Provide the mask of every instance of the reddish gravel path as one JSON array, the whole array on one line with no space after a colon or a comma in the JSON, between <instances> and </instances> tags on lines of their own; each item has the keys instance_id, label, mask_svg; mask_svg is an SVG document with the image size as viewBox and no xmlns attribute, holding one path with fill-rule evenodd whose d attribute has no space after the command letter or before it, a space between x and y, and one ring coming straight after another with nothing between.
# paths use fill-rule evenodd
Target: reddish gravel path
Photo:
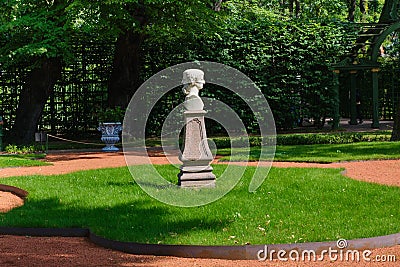
<instances>
[{"instance_id":1,"label":"reddish gravel path","mask_svg":"<svg viewBox=\"0 0 400 267\"><path fill-rule=\"evenodd\" d=\"M256 260L244 260L236 261L209 259L199 259L168 257L159 257L127 254L102 248L92 244L84 238L47 238L25 237L5 236L0 238L0 266L44 266L48 267L71 266L119 266L130 267L128 266L152 267L159 266L198 267L202 266L207 267L231 267L235 266L242 267L254 266L254 267L277 266L287 267L291 266L308 267L332 267L367 266L372 267L376 266L381 267L398 267L400 259L400 246L390 248L373 250L371 257L382 256L396 256L397 262L379 262L374 261L368 262L360 261L360 263L339 261L335 262L331 262L327 260L320 262L280 262L276 260L272 262L260 262Z\"/></svg>"},{"instance_id":2,"label":"reddish gravel path","mask_svg":"<svg viewBox=\"0 0 400 267\"><path fill-rule=\"evenodd\" d=\"M84 238L42 238L7 236L0 236L0 266L322 266L399 266L400 258L400 245L396 247L373 250L372 257L379 255L383 256L392 255L396 257L396 262L378 262L374 260L370 262L344 262L340 261L332 262L328 259L322 262L283 262L235 261L204 259L190 259L170 257L158 257L127 254L98 247L89 242ZM122 153L66 153L62 154L49 154L46 160L54 164L50 166L0 169L0 177L6 177L39 174L43 175L60 174L81 170L125 166L126 164ZM330 168L345 168L347 176L355 179L383 184L400 186L400 160L387 160L383 161L353 162L329 164L285 163L276 161L272 166L281 167L307 167ZM1 193L0 198L0 210L4 211L18 205L17 200L13 195ZM155 164L164 164L169 162L163 157L152 157L151 161ZM141 156L137 154L137 164L148 163Z\"/></svg>"},{"instance_id":3,"label":"reddish gravel path","mask_svg":"<svg viewBox=\"0 0 400 267\"><path fill-rule=\"evenodd\" d=\"M81 170L85 170L112 167L126 166L123 153L85 153L62 153L50 154L46 157L46 161L51 162L53 166L25 167L0 169L0 178L4 177L30 175L38 174L40 175L63 174ZM272 166L279 167L304 167L327 168L344 168L346 171L345 175L354 179L371 182L391 185L400 186L400 160L380 160L378 161L372 161L348 162L328 164L306 163L280 162L274 162ZM156 153L152 153L150 158L152 163L157 164L166 164L170 162L164 157ZM133 155L135 164L145 164L149 162L140 155ZM170 160L175 163L179 162L175 157ZM256 162L250 162L249 165L256 165ZM240 165L247 163L234 163ZM261 162L260 166L265 165Z\"/></svg>"}]
</instances>

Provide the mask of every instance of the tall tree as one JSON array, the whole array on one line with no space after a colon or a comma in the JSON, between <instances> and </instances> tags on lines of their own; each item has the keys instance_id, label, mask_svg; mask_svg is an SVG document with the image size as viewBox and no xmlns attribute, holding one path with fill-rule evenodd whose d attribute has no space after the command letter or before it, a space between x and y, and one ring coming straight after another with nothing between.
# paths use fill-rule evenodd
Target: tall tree
<instances>
[{"instance_id":1,"label":"tall tree","mask_svg":"<svg viewBox=\"0 0 400 267\"><path fill-rule=\"evenodd\" d=\"M355 18L356 4L357 0L348 0L348 13L347 20L350 21L354 22Z\"/></svg>"},{"instance_id":2,"label":"tall tree","mask_svg":"<svg viewBox=\"0 0 400 267\"><path fill-rule=\"evenodd\" d=\"M394 115L394 123L392 132L391 137L391 141L400 141L400 103L398 103L396 105L396 109ZM400 99L399 98L398 102L400 101Z\"/></svg>"},{"instance_id":3,"label":"tall tree","mask_svg":"<svg viewBox=\"0 0 400 267\"><path fill-rule=\"evenodd\" d=\"M40 63L38 59L37 65L27 76L19 97L20 98L16 114L16 119L10 133L9 139L12 143L23 144L28 144L33 142L34 135L37 130L37 126L41 117L45 105L50 95L53 94L55 84L61 76L62 64L60 58L44 58Z\"/></svg>"},{"instance_id":4,"label":"tall tree","mask_svg":"<svg viewBox=\"0 0 400 267\"><path fill-rule=\"evenodd\" d=\"M135 91L141 85L140 75L142 64L142 44L145 38L145 34L142 29L146 26L148 19L144 5L139 5L133 8L129 6L127 7L130 17L133 18L138 29L132 28L121 29L122 31L116 42L112 73L109 81L108 92L108 103L110 107L120 106L121 107L126 107Z\"/></svg>"},{"instance_id":5,"label":"tall tree","mask_svg":"<svg viewBox=\"0 0 400 267\"><path fill-rule=\"evenodd\" d=\"M299 17L301 9L300 2L299 0L290 0L289 3L289 11L292 16Z\"/></svg>"},{"instance_id":6,"label":"tall tree","mask_svg":"<svg viewBox=\"0 0 400 267\"><path fill-rule=\"evenodd\" d=\"M29 70L23 89L20 94L16 120L11 130L10 135L15 143L28 143L32 141L45 104L48 98L53 92L54 85L61 74L62 65L73 57L72 43L78 41L74 38L85 33L91 38L114 37L116 41L114 64L110 82L109 92L110 106L126 106L134 92L140 84L140 74L143 69L142 62L143 39L150 38L161 40L179 35L191 34L196 35L206 34L212 27L206 27L211 24L218 24L210 12L216 13L213 9L213 3L205 0L194 1L162 0L117 0L113 1L91 0L62 0L46 1L10 0L0 2L0 11L3 15L0 21L0 63L3 68L17 66Z\"/></svg>"},{"instance_id":7,"label":"tall tree","mask_svg":"<svg viewBox=\"0 0 400 267\"><path fill-rule=\"evenodd\" d=\"M382 9L382 11L379 20L380 23L388 23L396 21L400 20L399 19L398 12L399 14L399 0L386 0ZM400 105L398 102L395 107L394 118L394 124L392 133L391 137L391 141L399 141L400 139Z\"/></svg>"},{"instance_id":8,"label":"tall tree","mask_svg":"<svg viewBox=\"0 0 400 267\"><path fill-rule=\"evenodd\" d=\"M252 1L257 3L257 5L270 11L272 11L281 15L289 15L290 17L294 17L307 19L326 20L345 20L348 15L346 12L350 0L263 0L259 1Z\"/></svg>"},{"instance_id":9,"label":"tall tree","mask_svg":"<svg viewBox=\"0 0 400 267\"><path fill-rule=\"evenodd\" d=\"M398 14L400 10L399 9L399 1L397 0L386 0L380 17L380 21L383 22L392 22L398 20L399 20ZM394 117L394 124L391 137L391 141L400 141L400 98L398 94L397 96L397 102L395 106L395 109L393 117ZM396 59L399 60L398 55L400 49L397 43L396 47L394 55L398 58Z\"/></svg>"},{"instance_id":10,"label":"tall tree","mask_svg":"<svg viewBox=\"0 0 400 267\"><path fill-rule=\"evenodd\" d=\"M222 1L217 2L216 4L206 0L192 1L188 0L182 1L174 0L170 1L166 0L151 0L123 1L119 1L114 1L112 5L108 5L105 3L100 3L103 11L114 14L114 16L108 16L110 25L119 35L116 42L113 69L108 89L109 103L110 107L119 106L126 107L135 92L142 82L141 76L143 69L143 44L145 39L153 39L162 43L164 39L169 39L184 35L208 35L217 25L216 13L213 9L218 8ZM105 15L101 17L108 19Z\"/></svg>"},{"instance_id":11,"label":"tall tree","mask_svg":"<svg viewBox=\"0 0 400 267\"><path fill-rule=\"evenodd\" d=\"M25 82L19 96L19 103L16 114L16 119L9 135L11 141L18 144L26 144L34 141L34 133L37 129L37 125L40 118L46 102L48 98L53 92L54 85L61 75L63 57L64 58L68 56L68 43L69 37L67 24L68 18L65 11L72 1L55 0L50 3L47 1L39 1L35 2L23 0L11 0L3 3L0 7L2 10L6 10L7 19L3 20L0 26L1 43L0 52L0 63L5 68L9 67L22 66L28 71Z\"/></svg>"}]
</instances>

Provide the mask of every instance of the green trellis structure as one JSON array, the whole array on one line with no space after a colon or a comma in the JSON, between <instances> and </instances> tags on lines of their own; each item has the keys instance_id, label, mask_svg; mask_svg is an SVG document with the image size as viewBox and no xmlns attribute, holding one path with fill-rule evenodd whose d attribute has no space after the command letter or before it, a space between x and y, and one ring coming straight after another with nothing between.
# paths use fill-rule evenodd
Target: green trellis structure
<instances>
[{"instance_id":1,"label":"green trellis structure","mask_svg":"<svg viewBox=\"0 0 400 267\"><path fill-rule=\"evenodd\" d=\"M379 23L370 23L360 24L362 29L358 35L358 37L349 56L333 66L334 75L336 82L336 86L335 90L337 99L334 115L333 129L339 128L340 110L340 89L339 74L347 74L350 80L347 86L350 93L350 125L357 125L357 111L356 107L357 101L357 85L358 73L363 72L366 74L370 73L372 81L367 89L372 90L372 128L380 128L379 103L379 79L378 74L381 69L381 64L377 61L381 54L381 47L386 38L396 31L400 30L400 20L398 14L400 9L399 0L386 0Z\"/></svg>"},{"instance_id":2,"label":"green trellis structure","mask_svg":"<svg viewBox=\"0 0 400 267\"><path fill-rule=\"evenodd\" d=\"M98 112L106 107L108 98L107 88L109 77L111 72L114 49L114 43L109 40L97 40L93 38L85 37L87 38L76 38L82 40L73 45L74 57L75 60L63 67L61 79L55 84L54 91L47 102L38 126L38 131L45 131L54 134L66 134L64 133L84 134L97 133L97 128L98 124L96 116ZM4 126L5 130L9 130L14 122L19 99L19 95L29 70L21 68L14 68L12 69L0 70L0 91L1 95L0 104L0 115L4 120Z\"/></svg>"}]
</instances>

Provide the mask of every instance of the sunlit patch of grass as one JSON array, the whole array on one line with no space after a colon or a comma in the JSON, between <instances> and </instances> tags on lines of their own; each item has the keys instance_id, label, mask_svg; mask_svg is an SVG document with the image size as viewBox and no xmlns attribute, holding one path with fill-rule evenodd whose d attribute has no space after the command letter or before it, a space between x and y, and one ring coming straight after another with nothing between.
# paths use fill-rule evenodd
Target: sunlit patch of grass
<instances>
[{"instance_id":1,"label":"sunlit patch of grass","mask_svg":"<svg viewBox=\"0 0 400 267\"><path fill-rule=\"evenodd\" d=\"M361 143L343 144L309 145L283 146L277 146L274 160L277 161L300 162L314 162L325 163L349 161L370 160L395 159L400 159L400 142L359 142ZM223 161L227 161L231 158L232 161L245 161L249 148L228 148L226 149L218 149L218 155L225 156L219 160ZM259 147L251 147L249 160L259 160L261 148Z\"/></svg>"},{"instance_id":2,"label":"sunlit patch of grass","mask_svg":"<svg viewBox=\"0 0 400 267\"><path fill-rule=\"evenodd\" d=\"M43 161L37 160L39 159L43 159L45 156L45 154L17 154L13 155L5 154L4 155L0 155L0 168L13 167L20 167L39 166L43 166L50 165L50 164Z\"/></svg>"},{"instance_id":3,"label":"sunlit patch of grass","mask_svg":"<svg viewBox=\"0 0 400 267\"><path fill-rule=\"evenodd\" d=\"M103 169L78 172L64 175L3 178L2 183L19 187L28 191L29 195L24 206L5 214L0 215L0 226L31 227L90 227L96 234L115 240L149 243L176 244L230 245L301 242L335 240L339 238L349 239L382 235L400 232L400 213L398 208L400 204L400 188L367 183L353 180L342 176L339 169L324 169L272 168L268 177L259 189L254 194L247 191L254 168L248 167L238 185L222 199L204 206L188 208L182 208L166 205L148 196L134 181L127 168ZM179 170L171 166L161 165L156 167L167 179L174 180ZM218 178L226 166L216 165L213 169ZM137 166L139 172L146 173L150 165ZM235 166L239 172L243 167Z\"/></svg>"}]
</instances>

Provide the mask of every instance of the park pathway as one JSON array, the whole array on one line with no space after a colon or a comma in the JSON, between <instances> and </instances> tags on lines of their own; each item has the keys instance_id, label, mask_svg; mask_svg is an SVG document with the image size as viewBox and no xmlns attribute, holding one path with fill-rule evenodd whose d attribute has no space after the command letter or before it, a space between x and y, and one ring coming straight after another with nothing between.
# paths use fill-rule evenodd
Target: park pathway
<instances>
[{"instance_id":1,"label":"park pathway","mask_svg":"<svg viewBox=\"0 0 400 267\"><path fill-rule=\"evenodd\" d=\"M121 167L126 165L125 159L122 152L118 153L86 152L58 152L48 154L45 160L53 165L46 166L9 168L0 169L0 178L15 176L38 175L43 175L64 174L76 171L103 168ZM328 168L345 168L344 174L351 178L364 181L390 185L400 186L400 160L380 160L376 161L345 162L328 164L308 163L280 162L273 162L273 167ZM149 160L154 164L166 164L170 163L167 158L157 151L151 151L149 159L145 157L139 154L131 156L131 161L138 165L149 163ZM176 163L180 162L176 157L171 157L171 162ZM257 162L251 162L247 165L253 166L257 165ZM242 162L232 163L239 165L245 165L246 163ZM262 161L259 166L266 165ZM219 163L216 159L213 163Z\"/></svg>"}]
</instances>

